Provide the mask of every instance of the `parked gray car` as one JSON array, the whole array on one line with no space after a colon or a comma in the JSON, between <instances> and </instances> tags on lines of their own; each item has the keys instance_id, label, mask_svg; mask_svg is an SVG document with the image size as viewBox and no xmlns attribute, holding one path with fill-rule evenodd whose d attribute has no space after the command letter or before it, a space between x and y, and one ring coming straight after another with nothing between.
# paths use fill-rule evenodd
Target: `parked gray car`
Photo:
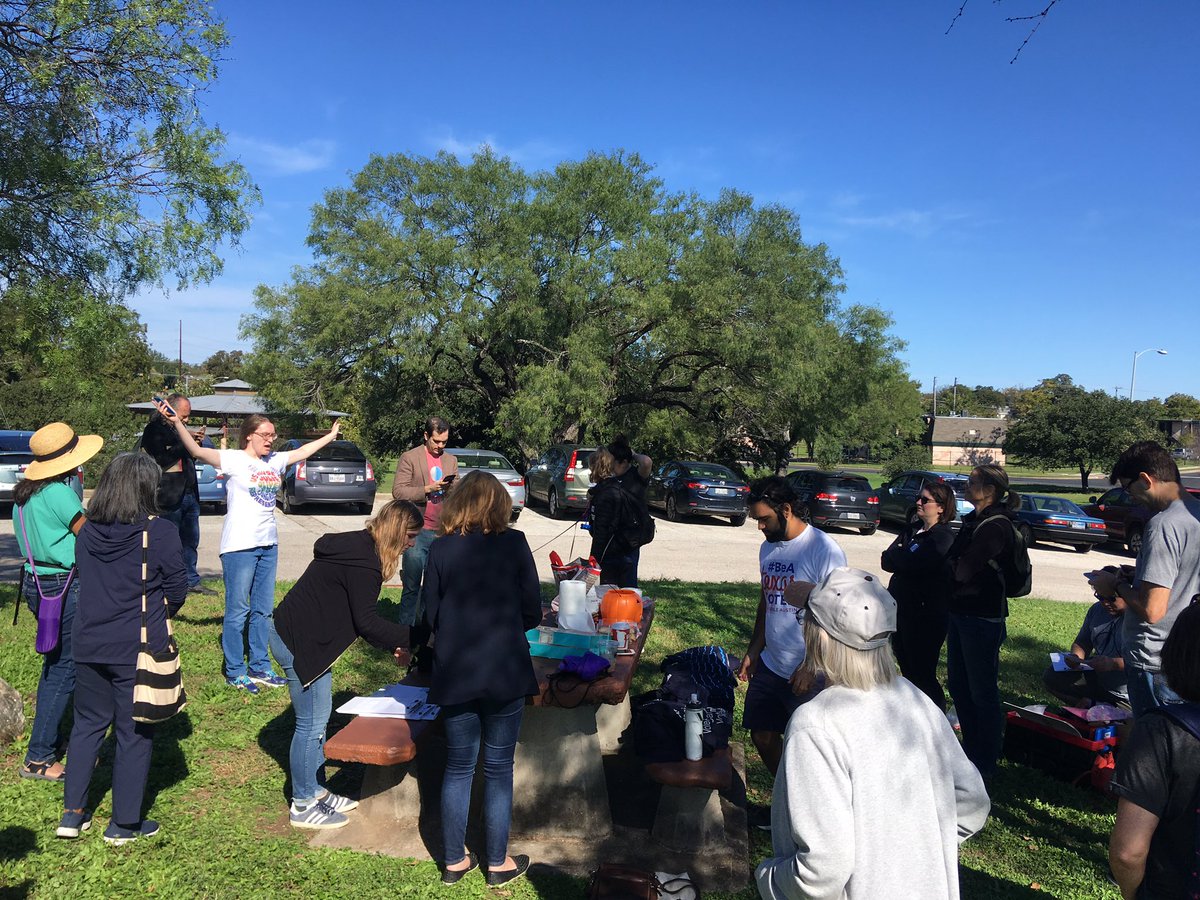
<instances>
[{"instance_id":1,"label":"parked gray car","mask_svg":"<svg viewBox=\"0 0 1200 900\"><path fill-rule=\"evenodd\" d=\"M458 460L461 476L468 471L477 469L485 471L494 476L505 487L512 501L512 520L516 521L526 504L526 493L524 479L507 458L495 451L470 448L447 448L446 452L453 454Z\"/></svg>"},{"instance_id":2,"label":"parked gray car","mask_svg":"<svg viewBox=\"0 0 1200 900\"><path fill-rule=\"evenodd\" d=\"M19 430L0 430L0 504L8 505L12 503L14 489L17 482L24 479L27 466L34 461L29 442L34 432ZM82 500L83 494L82 482L83 468L79 466L67 483Z\"/></svg>"},{"instance_id":3,"label":"parked gray car","mask_svg":"<svg viewBox=\"0 0 1200 900\"><path fill-rule=\"evenodd\" d=\"M963 516L975 508L965 497L967 478L966 474L918 470L901 472L878 490L879 514L882 521L905 525L916 519L916 499L925 483L935 481L945 482L955 492L957 517L950 523L952 530L958 530Z\"/></svg>"},{"instance_id":4,"label":"parked gray car","mask_svg":"<svg viewBox=\"0 0 1200 900\"><path fill-rule=\"evenodd\" d=\"M305 459L286 468L278 497L279 503L285 514L293 514L301 505L310 503L335 504L353 504L360 513L371 514L377 487L372 465L358 446L349 440L335 440ZM289 440L277 449L284 451L297 449L305 441Z\"/></svg>"},{"instance_id":5,"label":"parked gray car","mask_svg":"<svg viewBox=\"0 0 1200 900\"><path fill-rule=\"evenodd\" d=\"M590 477L589 459L597 447L586 447L574 444L558 444L551 447L530 463L525 476L526 502L530 504L536 500L546 503L551 517L561 517L569 510L583 511L588 503L587 491L592 485Z\"/></svg>"}]
</instances>

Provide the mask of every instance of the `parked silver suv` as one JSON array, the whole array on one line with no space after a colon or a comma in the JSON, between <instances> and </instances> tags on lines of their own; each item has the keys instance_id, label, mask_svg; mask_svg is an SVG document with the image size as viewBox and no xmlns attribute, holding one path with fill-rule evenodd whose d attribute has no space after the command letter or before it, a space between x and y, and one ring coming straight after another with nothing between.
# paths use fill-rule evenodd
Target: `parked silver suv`
<instances>
[{"instance_id":1,"label":"parked silver suv","mask_svg":"<svg viewBox=\"0 0 1200 900\"><path fill-rule=\"evenodd\" d=\"M569 510L584 511L588 502L587 492L591 485L589 460L596 447L586 447L574 444L556 444L531 462L525 474L526 503L531 504L536 500L545 502L552 517L561 517Z\"/></svg>"}]
</instances>

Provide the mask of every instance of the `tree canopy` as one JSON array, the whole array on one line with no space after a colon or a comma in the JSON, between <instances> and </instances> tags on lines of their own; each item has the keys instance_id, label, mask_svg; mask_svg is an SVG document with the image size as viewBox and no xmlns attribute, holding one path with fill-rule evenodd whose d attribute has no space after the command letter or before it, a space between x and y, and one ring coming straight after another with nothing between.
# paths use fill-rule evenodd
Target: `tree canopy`
<instances>
[{"instance_id":1,"label":"tree canopy","mask_svg":"<svg viewBox=\"0 0 1200 900\"><path fill-rule=\"evenodd\" d=\"M315 260L283 287L258 287L255 314L243 319L243 334L255 343L246 376L281 408L333 407L351 410L371 447L390 452L410 445L427 413L445 414L456 426L455 442L480 441L527 456L554 440L601 440L620 430L651 451L692 454L727 460L756 458L777 466L804 429L852 431L841 419L847 404L866 400L873 383L906 382L888 319L879 309L840 306L841 270L825 246L804 243L795 213L728 189L713 201L668 192L647 163L631 152L595 153L532 175L486 149L466 164L446 153L429 159L399 154L373 157L347 188L330 190L314 213L309 241Z\"/></svg>"},{"instance_id":2,"label":"tree canopy","mask_svg":"<svg viewBox=\"0 0 1200 900\"><path fill-rule=\"evenodd\" d=\"M1129 445L1139 440L1161 438L1145 408L1136 403L1116 398L1103 391L1087 391L1073 383L1069 377L1060 375L1055 379L1046 379L1039 387L1028 392L1021 413L1008 428L1005 449L1007 455L1024 464L1051 467L1073 466L1079 470L1082 489L1087 489L1091 472L1099 467L1106 470Z\"/></svg>"},{"instance_id":3,"label":"tree canopy","mask_svg":"<svg viewBox=\"0 0 1200 900\"><path fill-rule=\"evenodd\" d=\"M71 279L89 287L93 293L115 296L173 272L183 281L210 278L222 269L217 247L223 238L237 238L248 225L248 207L257 193L240 163L218 161L225 140L219 130L206 126L199 111L198 95L214 77L216 57L227 39L206 0L0 0L0 224L0 292L19 281Z\"/></svg>"}]
</instances>

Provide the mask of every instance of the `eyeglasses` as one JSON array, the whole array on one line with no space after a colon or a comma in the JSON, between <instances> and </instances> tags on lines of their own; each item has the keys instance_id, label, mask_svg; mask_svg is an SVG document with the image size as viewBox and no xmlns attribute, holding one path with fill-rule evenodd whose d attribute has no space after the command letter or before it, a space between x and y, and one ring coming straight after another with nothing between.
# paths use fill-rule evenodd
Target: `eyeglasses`
<instances>
[{"instance_id":1,"label":"eyeglasses","mask_svg":"<svg viewBox=\"0 0 1200 900\"><path fill-rule=\"evenodd\" d=\"M251 435L266 440L271 441L275 440L277 436L277 432L264 433L260 432L256 432Z\"/></svg>"},{"instance_id":2,"label":"eyeglasses","mask_svg":"<svg viewBox=\"0 0 1200 900\"><path fill-rule=\"evenodd\" d=\"M1094 591L1094 598L1102 602L1113 602L1118 599L1117 596L1105 596L1098 593Z\"/></svg>"},{"instance_id":3,"label":"eyeglasses","mask_svg":"<svg viewBox=\"0 0 1200 900\"><path fill-rule=\"evenodd\" d=\"M936 502L933 497L922 496L917 497L915 501L917 504L934 503Z\"/></svg>"}]
</instances>

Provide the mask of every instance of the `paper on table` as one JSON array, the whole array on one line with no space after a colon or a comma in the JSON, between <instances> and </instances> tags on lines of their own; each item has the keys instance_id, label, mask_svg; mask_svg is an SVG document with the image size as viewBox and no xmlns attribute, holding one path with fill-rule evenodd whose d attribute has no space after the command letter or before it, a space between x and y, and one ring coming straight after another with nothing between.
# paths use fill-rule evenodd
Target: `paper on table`
<instances>
[{"instance_id":1,"label":"paper on table","mask_svg":"<svg viewBox=\"0 0 1200 900\"><path fill-rule=\"evenodd\" d=\"M428 689L409 685L395 684L383 688L371 695L353 698L337 709L339 713L372 717L403 718L413 720L432 720L440 713L440 707L427 701Z\"/></svg>"},{"instance_id":2,"label":"paper on table","mask_svg":"<svg viewBox=\"0 0 1200 900\"><path fill-rule=\"evenodd\" d=\"M1053 671L1059 672L1068 671L1092 671L1092 667L1081 661L1079 665L1074 667L1070 667L1065 663L1064 657L1070 654L1059 652L1052 652L1049 654L1052 664Z\"/></svg>"}]
</instances>

